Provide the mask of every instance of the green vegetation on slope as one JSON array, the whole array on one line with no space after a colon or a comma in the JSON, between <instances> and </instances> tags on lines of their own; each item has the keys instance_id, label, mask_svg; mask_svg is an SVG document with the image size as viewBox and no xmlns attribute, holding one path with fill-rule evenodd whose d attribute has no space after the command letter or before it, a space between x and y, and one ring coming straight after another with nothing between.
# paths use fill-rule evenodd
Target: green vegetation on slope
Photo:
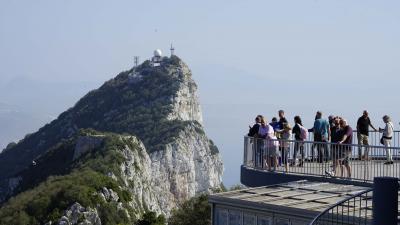
<instances>
[{"instance_id":1,"label":"green vegetation on slope","mask_svg":"<svg viewBox=\"0 0 400 225\"><path fill-rule=\"evenodd\" d=\"M211 210L210 206L208 202L208 196L204 194L197 197L194 197L187 201L182 204L179 208L172 211L172 215L169 219L168 224L173 225L211 225Z\"/></svg>"},{"instance_id":2,"label":"green vegetation on slope","mask_svg":"<svg viewBox=\"0 0 400 225\"><path fill-rule=\"evenodd\" d=\"M119 166L123 161L123 155L117 150L124 148L126 144L134 151L139 148L131 140L122 138L118 135L108 134L105 137L103 146L90 152L69 166L70 171L64 171L67 175L51 176L32 189L21 193L15 197L10 199L0 210L0 224L43 224L51 220L53 221L59 219L64 211L74 203L78 202L85 207L97 208L103 224L128 224L132 222L128 217L124 211L118 210L115 202L104 202L97 193L104 187L111 189L117 193L123 205L128 211L130 217L135 218L133 209L128 206L127 202L132 200L131 194L127 191L120 188L122 184L120 180L116 181L104 174L111 172L115 174L120 174ZM58 159L61 161L54 161L51 168L46 168L51 171L59 171L64 165L59 155L64 155L64 145L60 143L58 147L42 157L45 158ZM41 170L34 170L37 168L31 168L30 176L37 176ZM72 139L64 143L66 147L71 145ZM86 132L95 132L92 130Z\"/></svg>"},{"instance_id":3,"label":"green vegetation on slope","mask_svg":"<svg viewBox=\"0 0 400 225\"><path fill-rule=\"evenodd\" d=\"M146 212L142 217L142 218L138 220L135 224L136 225L164 225L166 224L166 220L164 216L163 215L159 215L157 216L155 212Z\"/></svg>"},{"instance_id":4,"label":"green vegetation on slope","mask_svg":"<svg viewBox=\"0 0 400 225\"><path fill-rule=\"evenodd\" d=\"M63 211L77 201L86 207L88 206L93 208L100 204L100 208L105 209L100 211L100 217L104 224L111 224L128 223L129 221L125 213L118 211L116 206L111 202L105 202L95 193L103 187L111 188L116 191L121 192L117 184L114 180L90 169L88 168L81 170L77 170L68 175L48 178L46 182L43 183L31 190L21 193L16 198L11 198L8 202L0 211L0 224L28 224L32 225L39 224L43 224L51 220L56 221L63 215Z\"/></svg>"},{"instance_id":5,"label":"green vegetation on slope","mask_svg":"<svg viewBox=\"0 0 400 225\"><path fill-rule=\"evenodd\" d=\"M183 203L179 207L172 211L172 214L168 221L169 225L212 225L211 216L211 208L208 202L208 194L203 194L192 198ZM242 185L235 185L228 190L230 191L239 190L245 187ZM222 183L220 189L213 190L216 193L228 191Z\"/></svg>"}]
</instances>

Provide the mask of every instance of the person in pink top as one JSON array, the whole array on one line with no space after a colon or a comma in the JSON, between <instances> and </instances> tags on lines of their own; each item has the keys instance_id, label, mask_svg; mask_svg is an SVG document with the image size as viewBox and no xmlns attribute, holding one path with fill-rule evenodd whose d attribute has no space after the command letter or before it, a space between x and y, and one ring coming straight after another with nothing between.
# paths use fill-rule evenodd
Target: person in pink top
<instances>
[{"instance_id":1,"label":"person in pink top","mask_svg":"<svg viewBox=\"0 0 400 225\"><path fill-rule=\"evenodd\" d=\"M264 158L269 171L275 171L278 164L278 162L279 150L278 152L279 143L274 133L274 130L272 126L266 123L266 119L263 117L261 120L261 126L260 126L258 134L260 138L263 138L267 140L265 140L264 151Z\"/></svg>"}]
</instances>

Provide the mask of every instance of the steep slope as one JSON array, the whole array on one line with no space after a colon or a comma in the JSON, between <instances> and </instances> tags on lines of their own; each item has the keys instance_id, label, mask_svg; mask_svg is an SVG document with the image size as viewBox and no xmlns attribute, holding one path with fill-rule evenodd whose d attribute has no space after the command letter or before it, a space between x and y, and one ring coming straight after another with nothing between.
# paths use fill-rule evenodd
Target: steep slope
<instances>
[{"instance_id":1,"label":"steep slope","mask_svg":"<svg viewBox=\"0 0 400 225\"><path fill-rule=\"evenodd\" d=\"M37 192L46 195L58 195L64 189L56 188L54 193L45 188L63 181L86 175L81 173L94 173L102 181L93 186L83 179L82 184L91 194L102 192L110 193L119 192L118 199L125 199L115 204L120 208L126 211L127 221L133 220L147 209L168 215L171 209L181 202L201 192L206 192L220 186L222 173L222 163L216 147L206 136L202 127L202 116L196 92L197 87L192 79L190 70L177 56L163 58L160 67L152 67L149 61L128 71L123 72L100 87L84 96L74 107L61 114L58 118L16 144L4 150L0 155L0 196L3 202L19 193L16 197L6 203L0 211L0 215L6 218L10 209L14 209L13 201L19 198L26 206L35 201L28 192ZM93 200L72 198L63 203L48 201L51 206L46 205L45 215L36 214L26 209L21 209L27 217L39 223L49 220L54 221L56 217L61 215L60 210L90 210L100 212L100 218L107 219L104 215L104 208ZM131 198L121 196L128 192ZM120 141L109 141L110 134L112 140ZM73 204L76 200L80 205ZM108 153L113 156L107 158ZM51 178L56 175L60 177Z\"/></svg>"},{"instance_id":2,"label":"steep slope","mask_svg":"<svg viewBox=\"0 0 400 225\"><path fill-rule=\"evenodd\" d=\"M168 142L168 131L173 132L173 128L180 131L185 125L185 121L193 121L202 122L200 109L195 92L197 88L191 77L190 69L177 57L173 56L169 58L164 58L163 65L159 67L152 67L148 60L137 68L121 73L115 78L105 83L102 87L89 93L79 101L74 107L63 113L55 120L24 139L9 152L7 148L0 156L0 180L16 173L30 164L32 160L62 139L69 138L82 128L91 128L101 131L135 134L152 150L157 150L157 144L163 144ZM153 133L166 134L161 137Z\"/></svg>"}]
</instances>

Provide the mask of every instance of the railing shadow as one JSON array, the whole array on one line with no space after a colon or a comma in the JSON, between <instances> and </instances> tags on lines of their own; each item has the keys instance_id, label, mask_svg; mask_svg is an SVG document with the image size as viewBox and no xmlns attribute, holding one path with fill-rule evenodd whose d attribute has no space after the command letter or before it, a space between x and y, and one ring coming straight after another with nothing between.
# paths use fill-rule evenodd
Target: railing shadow
<instances>
[{"instance_id":1,"label":"railing shadow","mask_svg":"<svg viewBox=\"0 0 400 225\"><path fill-rule=\"evenodd\" d=\"M368 189L343 200L321 212L309 225L334 225L338 224L351 225L363 225L372 224L372 199L373 189Z\"/></svg>"}]
</instances>

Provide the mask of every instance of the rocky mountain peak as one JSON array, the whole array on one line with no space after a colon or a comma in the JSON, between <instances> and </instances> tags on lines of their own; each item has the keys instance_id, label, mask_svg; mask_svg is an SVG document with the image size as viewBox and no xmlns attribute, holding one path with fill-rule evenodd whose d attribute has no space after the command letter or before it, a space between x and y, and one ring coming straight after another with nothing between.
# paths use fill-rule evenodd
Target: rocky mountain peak
<instances>
[{"instance_id":1,"label":"rocky mountain peak","mask_svg":"<svg viewBox=\"0 0 400 225\"><path fill-rule=\"evenodd\" d=\"M50 221L75 221L75 217L68 216L77 209L84 214L93 215L93 222L105 221L114 220L115 224L132 222L144 212L149 210L169 216L172 209L191 197L220 187L223 169L218 149L203 131L201 110L197 93L197 86L187 65L176 56L160 58L156 67L149 60L127 71L122 72L99 87L85 95L71 108L61 114L58 118L4 151L0 155L0 200L5 205L0 210L0 224L19 219L11 212L15 211L15 207L35 224L44 224ZM41 210L29 211L36 202ZM112 217L110 210L121 216L117 218ZM6 202L12 195L14 200Z\"/></svg>"},{"instance_id":2,"label":"rocky mountain peak","mask_svg":"<svg viewBox=\"0 0 400 225\"><path fill-rule=\"evenodd\" d=\"M179 81L176 91L172 97L171 95L168 103L172 105L172 109L166 117L168 120L197 121L200 125L203 122L201 109L198 96L197 95L197 86L192 77L191 69L178 57L173 55L170 57L164 57L161 62L160 66L154 67L151 66L148 61L137 68L132 69L129 74L129 82L131 83L140 82L143 76L155 74L159 72L165 73L166 75Z\"/></svg>"}]
</instances>

